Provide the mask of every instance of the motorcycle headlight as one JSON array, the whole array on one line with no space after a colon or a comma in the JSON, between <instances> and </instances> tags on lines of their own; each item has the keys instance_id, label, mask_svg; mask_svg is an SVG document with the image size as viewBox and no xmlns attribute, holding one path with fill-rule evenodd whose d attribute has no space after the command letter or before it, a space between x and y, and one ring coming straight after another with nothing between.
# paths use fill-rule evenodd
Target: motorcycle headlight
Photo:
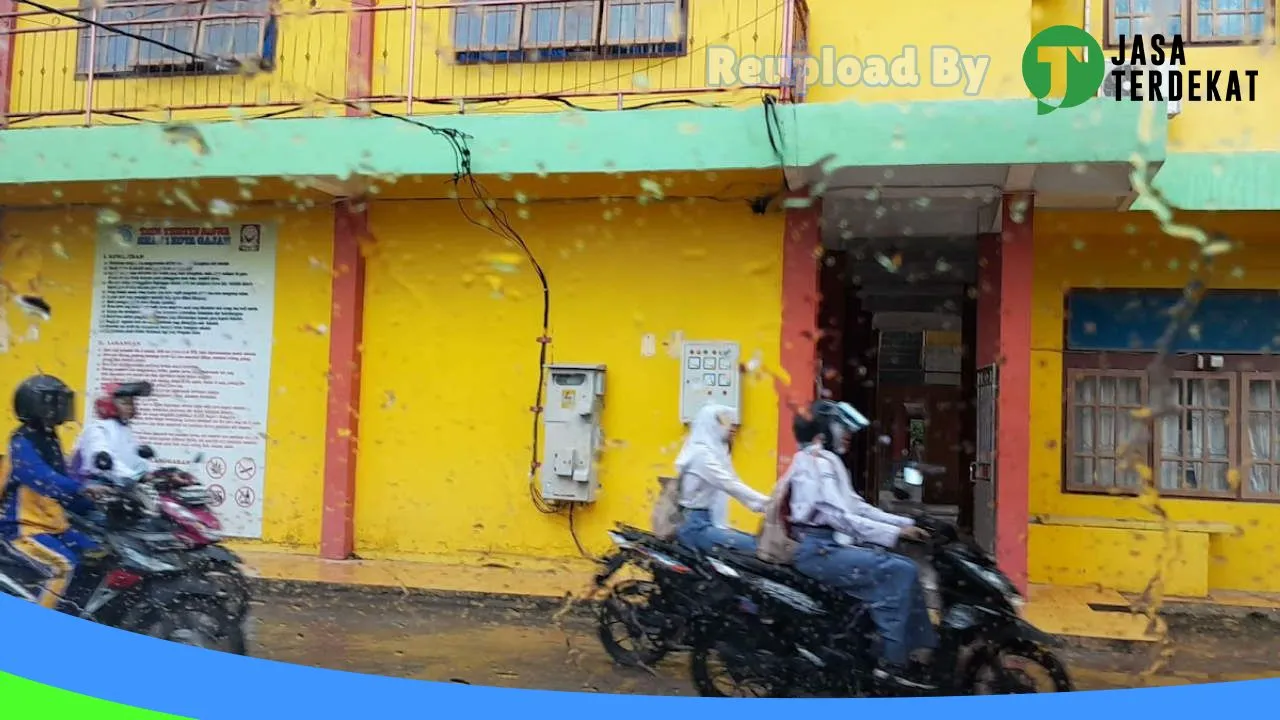
<instances>
[{"instance_id":1,"label":"motorcycle headlight","mask_svg":"<svg viewBox=\"0 0 1280 720\"><path fill-rule=\"evenodd\" d=\"M966 561L970 569L985 583L1000 593L1016 612L1020 612L1025 605L1025 601L1014 586L1003 574L996 570L988 568Z\"/></svg>"}]
</instances>

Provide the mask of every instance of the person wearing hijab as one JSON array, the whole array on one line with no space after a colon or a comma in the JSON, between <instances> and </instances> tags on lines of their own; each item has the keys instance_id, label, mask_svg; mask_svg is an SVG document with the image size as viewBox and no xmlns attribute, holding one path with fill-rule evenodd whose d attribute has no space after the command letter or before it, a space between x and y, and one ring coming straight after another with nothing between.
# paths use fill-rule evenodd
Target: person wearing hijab
<instances>
[{"instance_id":1,"label":"person wearing hijab","mask_svg":"<svg viewBox=\"0 0 1280 720\"><path fill-rule=\"evenodd\" d=\"M94 404L95 416L84 428L73 452L71 467L73 475L80 478L100 474L118 481L128 481L150 469L149 460L155 454L148 446L139 444L131 425L137 414L136 399L151 396L152 386L145 382L107 384Z\"/></svg>"},{"instance_id":2,"label":"person wearing hijab","mask_svg":"<svg viewBox=\"0 0 1280 720\"><path fill-rule=\"evenodd\" d=\"M763 511L768 497L745 484L734 470L730 454L730 444L736 430L734 412L730 407L708 403L695 416L688 435L675 463L680 485L680 505L684 519L676 535L678 541L690 548L704 552L718 546L746 552L755 551L754 536L731 528L728 521L728 502L731 497L758 514Z\"/></svg>"}]
</instances>

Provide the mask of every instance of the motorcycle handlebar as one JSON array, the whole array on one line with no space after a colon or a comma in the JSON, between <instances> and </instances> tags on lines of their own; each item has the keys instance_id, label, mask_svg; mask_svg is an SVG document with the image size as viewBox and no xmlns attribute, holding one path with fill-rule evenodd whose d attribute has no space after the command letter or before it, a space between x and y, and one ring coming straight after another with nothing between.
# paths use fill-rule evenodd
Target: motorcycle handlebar
<instances>
[{"instance_id":1,"label":"motorcycle handlebar","mask_svg":"<svg viewBox=\"0 0 1280 720\"><path fill-rule=\"evenodd\" d=\"M953 524L928 515L924 513L920 513L913 516L916 526L930 535L930 544L945 545L958 539L958 531Z\"/></svg>"}]
</instances>

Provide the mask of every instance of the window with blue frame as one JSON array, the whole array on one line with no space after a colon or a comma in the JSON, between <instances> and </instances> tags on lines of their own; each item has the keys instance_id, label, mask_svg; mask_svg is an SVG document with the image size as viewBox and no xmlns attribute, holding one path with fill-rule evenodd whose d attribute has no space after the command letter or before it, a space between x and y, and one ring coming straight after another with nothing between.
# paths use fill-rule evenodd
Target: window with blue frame
<instances>
[{"instance_id":1,"label":"window with blue frame","mask_svg":"<svg viewBox=\"0 0 1280 720\"><path fill-rule=\"evenodd\" d=\"M1269 27L1274 24L1275 0L1108 0L1108 25L1107 42L1109 46L1116 46L1121 35L1131 38L1137 35L1161 34L1166 35L1181 34L1184 42L1212 44L1236 44L1251 41L1261 41Z\"/></svg>"},{"instance_id":2,"label":"window with blue frame","mask_svg":"<svg viewBox=\"0 0 1280 720\"><path fill-rule=\"evenodd\" d=\"M1152 352L1169 325L1171 313L1181 299L1182 293L1176 290L1074 289L1067 296L1066 350L1072 351ZM1280 293L1273 291L1208 291L1202 298L1187 330L1173 340L1172 351L1179 353L1253 354L1280 351Z\"/></svg>"},{"instance_id":3,"label":"window with blue frame","mask_svg":"<svg viewBox=\"0 0 1280 720\"><path fill-rule=\"evenodd\" d=\"M558 2L487 5L457 8L454 12L453 48L456 61L463 63L520 62L608 57L645 57L684 54L686 41L687 0L570 0ZM476 0L453 0L464 7Z\"/></svg>"},{"instance_id":4,"label":"window with blue frame","mask_svg":"<svg viewBox=\"0 0 1280 720\"><path fill-rule=\"evenodd\" d=\"M91 66L95 77L117 77L163 75L219 74L273 69L279 27L270 0L178 0L162 3L133 0L109 1L105 5L83 4L80 10L82 16L107 27L83 26L79 31L77 54L77 75L87 75Z\"/></svg>"},{"instance_id":5,"label":"window with blue frame","mask_svg":"<svg viewBox=\"0 0 1280 720\"><path fill-rule=\"evenodd\" d=\"M1209 499L1280 500L1280 358L1272 354L1280 345L1280 293L1269 291L1210 291L1203 296L1187 330L1172 340L1171 372L1156 385L1148 368L1182 293L1176 290L1077 289L1067 293L1064 365L1064 489L1071 492L1136 493L1141 486L1139 466L1150 467L1153 483L1162 494ZM1158 392L1164 392L1168 411L1156 418L1149 411ZM1149 440L1137 446L1143 427Z\"/></svg>"}]
</instances>

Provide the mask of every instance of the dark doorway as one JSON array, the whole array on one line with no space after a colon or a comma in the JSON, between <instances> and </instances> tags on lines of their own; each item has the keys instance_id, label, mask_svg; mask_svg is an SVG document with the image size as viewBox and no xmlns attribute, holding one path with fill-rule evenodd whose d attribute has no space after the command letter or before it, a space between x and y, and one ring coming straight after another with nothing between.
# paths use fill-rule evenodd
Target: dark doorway
<instances>
[{"instance_id":1,"label":"dark doorway","mask_svg":"<svg viewBox=\"0 0 1280 720\"><path fill-rule=\"evenodd\" d=\"M882 505L898 462L909 457L947 468L945 473L928 479L923 495L925 505L952 507L965 526L971 514L972 494L969 479L974 427L973 343L975 322L972 297L976 271L976 248L972 239L896 238L846 241L823 257L819 319L823 395L851 403L872 420L872 427L859 435L847 459L856 490L871 502Z\"/></svg>"}]
</instances>

